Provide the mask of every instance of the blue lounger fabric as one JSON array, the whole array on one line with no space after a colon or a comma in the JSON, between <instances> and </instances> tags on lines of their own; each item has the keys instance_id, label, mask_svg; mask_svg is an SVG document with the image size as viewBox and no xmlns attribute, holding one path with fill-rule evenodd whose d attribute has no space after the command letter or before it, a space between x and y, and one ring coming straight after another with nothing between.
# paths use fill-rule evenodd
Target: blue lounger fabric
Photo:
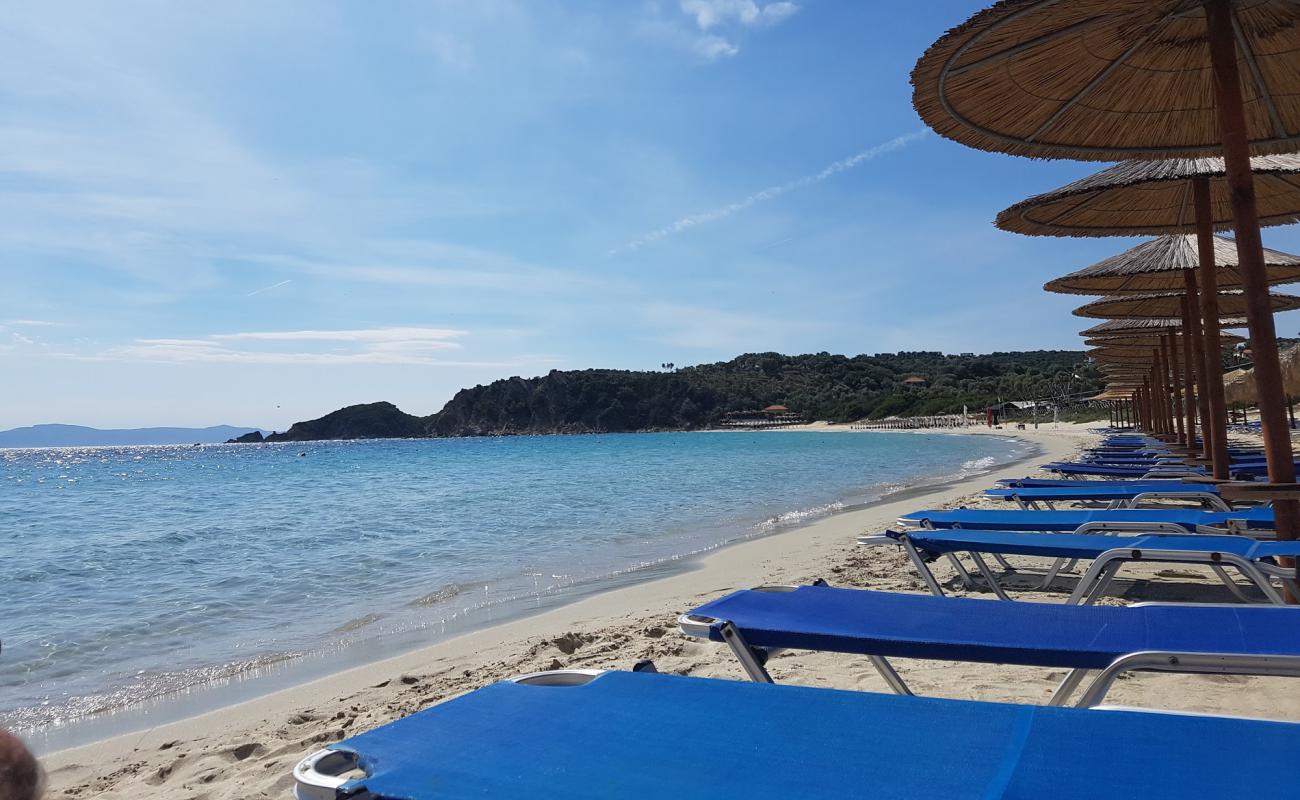
<instances>
[{"instance_id":1,"label":"blue lounger fabric","mask_svg":"<svg viewBox=\"0 0 1300 800\"><path fill-rule=\"evenodd\" d=\"M912 697L651 674L609 672L584 685L565 687L497 683L331 746L356 753L370 776L341 788L340 798L366 788L376 800L437 800L472 797L587 798L849 797L900 800L988 800L992 798L1079 800L1107 797L1171 798L1273 796L1286 784L1287 771L1300 761L1300 724L1123 711L1108 712Z\"/></svg>"},{"instance_id":2,"label":"blue lounger fabric","mask_svg":"<svg viewBox=\"0 0 1300 800\"><path fill-rule=\"evenodd\" d=\"M1200 485L1209 490L1213 488L1213 484L1197 484L1186 482L1180 478L1160 479L1134 479L1102 480L1069 479L1017 478L1001 478L995 482L1002 487L1026 488L1049 487L1059 488L1070 487L1092 488L1111 487L1134 487L1143 486L1164 487L1169 486Z\"/></svg>"},{"instance_id":3,"label":"blue lounger fabric","mask_svg":"<svg viewBox=\"0 0 1300 800\"><path fill-rule=\"evenodd\" d=\"M816 650L859 654L1072 668L1103 668L1122 655L1145 650L1214 653L1300 655L1300 611L1280 606L1070 606L1051 603L1022 603L809 586L786 592L741 590L700 607L690 613L734 623L751 646ZM710 638L722 642L719 623L711 625Z\"/></svg>"},{"instance_id":4,"label":"blue lounger fabric","mask_svg":"<svg viewBox=\"0 0 1300 800\"><path fill-rule=\"evenodd\" d=\"M1210 484L1199 485L1179 482L1173 485L1164 485L1145 483L1117 486L1111 485L1094 488L1078 486L1056 487L1028 487L992 488L984 491L985 496L1004 499L1010 501L1018 497L1025 500L1070 501L1093 500L1101 501L1128 500L1143 494L1158 492L1168 494L1190 493L1217 494L1217 489Z\"/></svg>"},{"instance_id":5,"label":"blue lounger fabric","mask_svg":"<svg viewBox=\"0 0 1300 800\"><path fill-rule=\"evenodd\" d=\"M1092 523L1149 523L1156 522L1177 524L1194 533L1200 525L1221 527L1231 522L1245 523L1249 528L1267 530L1275 526L1272 507L1254 507L1230 512L1209 512L1192 509L1115 509L1042 511L1028 510L966 509L944 510L921 510L898 517L903 524L921 526L927 523L935 528L954 528L993 530L1072 531L1082 525Z\"/></svg>"},{"instance_id":6,"label":"blue lounger fabric","mask_svg":"<svg viewBox=\"0 0 1300 800\"><path fill-rule=\"evenodd\" d=\"M1300 541L1258 541L1245 536L1188 534L1182 535L1103 536L1090 534L1048 533L949 529L936 531L913 531L905 534L918 550L933 554L975 552L1059 558L1095 559L1109 550L1168 550L1192 553L1212 552L1230 554L1249 560L1284 557L1300 557ZM899 539L903 534L889 530L886 535Z\"/></svg>"}]
</instances>

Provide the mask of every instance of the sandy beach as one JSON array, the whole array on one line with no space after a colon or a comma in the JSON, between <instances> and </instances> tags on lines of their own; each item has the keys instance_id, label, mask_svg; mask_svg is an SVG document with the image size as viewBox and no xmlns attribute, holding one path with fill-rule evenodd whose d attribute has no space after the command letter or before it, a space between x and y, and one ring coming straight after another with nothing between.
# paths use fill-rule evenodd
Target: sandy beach
<instances>
[{"instance_id":1,"label":"sandy beach","mask_svg":"<svg viewBox=\"0 0 1300 800\"><path fill-rule=\"evenodd\" d=\"M888 527L898 515L918 508L973 504L996 475L982 475L821 519L809 526L726 547L703 558L685 573L606 592L538 615L499 625L196 717L50 755L43 760L49 775L49 797L160 798L290 797L293 764L322 745L368 729L500 679L534 671L573 667L627 669L640 659L652 659L660 671L740 680L742 672L724 647L685 638L676 628L676 617L694 605L741 587L778 583L804 583L822 577L834 585L923 593L925 588L898 547L858 547L855 536ZM1282 679L1150 675L1122 680L1109 700L1120 704L1300 720L1300 700ZM1061 671L988 665L899 660L896 665L917 693L962 698L1042 703L1062 676ZM864 658L791 651L768 664L778 682L885 692L887 688ZM1066 458L1092 438L1084 425L1064 425L1023 431L977 429L971 433L1013 435L1040 445L1041 456L1001 473L1027 475L1042 461ZM1116 587L1127 599L1222 600L1209 573L1153 568L1162 578L1144 595L1122 581ZM1037 601L1065 599L1064 590L1032 593Z\"/></svg>"}]
</instances>

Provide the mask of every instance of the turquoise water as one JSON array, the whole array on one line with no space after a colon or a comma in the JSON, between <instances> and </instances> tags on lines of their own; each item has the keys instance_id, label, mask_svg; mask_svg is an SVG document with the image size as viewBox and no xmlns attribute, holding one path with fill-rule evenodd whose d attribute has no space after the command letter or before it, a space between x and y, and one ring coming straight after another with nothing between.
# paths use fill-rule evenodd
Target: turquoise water
<instances>
[{"instance_id":1,"label":"turquoise water","mask_svg":"<svg viewBox=\"0 0 1300 800\"><path fill-rule=\"evenodd\" d=\"M994 437L876 433L761 432L543 437L188 447L80 448L0 451L0 549L7 567L0 574L0 723L30 731L56 726L328 652L387 654L384 643L417 644L596 588L660 574L689 555L803 522L911 485L971 474L1026 455L1025 444Z\"/></svg>"}]
</instances>

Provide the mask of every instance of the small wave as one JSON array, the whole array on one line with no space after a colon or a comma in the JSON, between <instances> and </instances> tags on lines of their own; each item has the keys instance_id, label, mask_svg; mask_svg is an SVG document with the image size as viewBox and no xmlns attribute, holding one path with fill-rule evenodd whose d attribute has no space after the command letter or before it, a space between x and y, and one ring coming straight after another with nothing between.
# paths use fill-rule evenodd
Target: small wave
<instances>
[{"instance_id":1,"label":"small wave","mask_svg":"<svg viewBox=\"0 0 1300 800\"><path fill-rule=\"evenodd\" d=\"M782 513L761 522L756 525L759 530L768 531L779 528L803 525L815 519L833 514L843 510L845 506L844 502L837 501L832 503Z\"/></svg>"},{"instance_id":2,"label":"small wave","mask_svg":"<svg viewBox=\"0 0 1300 800\"><path fill-rule=\"evenodd\" d=\"M999 461L992 456L987 456L979 459L968 460L962 463L960 469L960 473L964 475L971 475L988 470L995 466Z\"/></svg>"},{"instance_id":3,"label":"small wave","mask_svg":"<svg viewBox=\"0 0 1300 800\"><path fill-rule=\"evenodd\" d=\"M368 626L382 619L384 615L375 613L371 613L363 616L346 622L331 631L331 633L341 634L355 631Z\"/></svg>"},{"instance_id":4,"label":"small wave","mask_svg":"<svg viewBox=\"0 0 1300 800\"><path fill-rule=\"evenodd\" d=\"M450 583L439 588L433 592L410 601L407 606L416 607L424 607L438 604L451 599L463 593L469 587L458 583Z\"/></svg>"},{"instance_id":5,"label":"small wave","mask_svg":"<svg viewBox=\"0 0 1300 800\"><path fill-rule=\"evenodd\" d=\"M93 715L115 712L150 701L155 701L200 687L214 686L233 681L256 677L266 670L299 658L304 654L297 652L281 652L261 655L253 658L169 672L140 672L124 683L105 692L77 695L59 699L47 698L38 705L0 711L0 725L21 732L28 732L67 725Z\"/></svg>"}]
</instances>

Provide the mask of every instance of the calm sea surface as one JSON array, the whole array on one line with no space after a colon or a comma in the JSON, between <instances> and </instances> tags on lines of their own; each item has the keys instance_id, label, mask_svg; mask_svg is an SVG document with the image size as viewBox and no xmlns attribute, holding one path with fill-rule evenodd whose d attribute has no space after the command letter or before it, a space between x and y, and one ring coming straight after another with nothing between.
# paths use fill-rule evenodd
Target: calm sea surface
<instances>
[{"instance_id":1,"label":"calm sea surface","mask_svg":"<svg viewBox=\"0 0 1300 800\"><path fill-rule=\"evenodd\" d=\"M687 556L806 521L902 488L985 470L1026 455L1026 445L1002 438L940 435L767 432L711 434L654 434L227 446L0 450L0 723L28 731L54 728L116 710L336 652L389 655L395 642L410 647L583 593L679 569Z\"/></svg>"}]
</instances>

